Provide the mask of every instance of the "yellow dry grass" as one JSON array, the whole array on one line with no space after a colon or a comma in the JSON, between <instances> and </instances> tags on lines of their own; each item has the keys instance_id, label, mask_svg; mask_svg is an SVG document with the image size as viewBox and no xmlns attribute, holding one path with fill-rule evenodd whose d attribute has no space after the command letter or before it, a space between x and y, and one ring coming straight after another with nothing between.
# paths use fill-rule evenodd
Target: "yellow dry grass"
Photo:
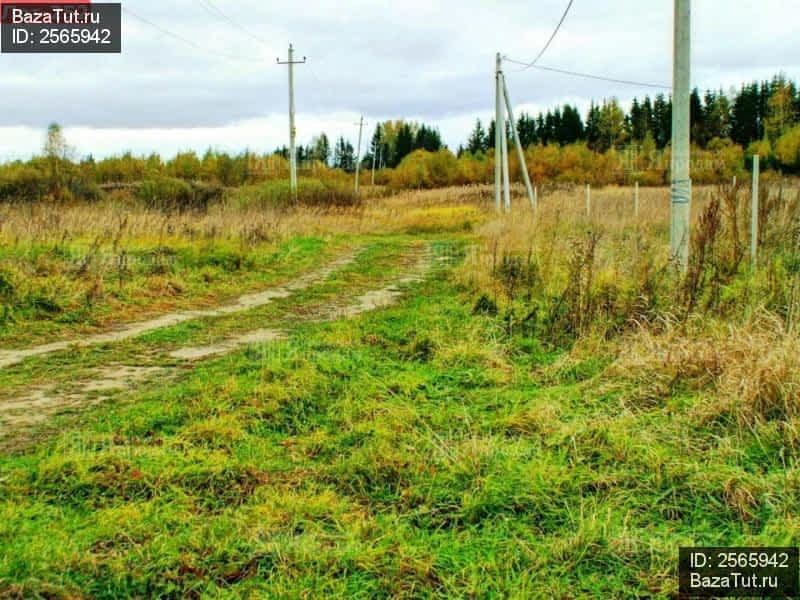
<instances>
[{"instance_id":1,"label":"yellow dry grass","mask_svg":"<svg viewBox=\"0 0 800 600\"><path fill-rule=\"evenodd\" d=\"M319 235L400 233L417 230L448 231L467 230L487 218L488 187L473 187L402 193L386 198L368 198L362 207L321 209L302 207L293 210L242 208L227 203L213 206L205 213L190 212L166 214L160 211L147 209L135 203L119 198L92 204L57 205L51 204L33 204L22 206L0 205L0 244L100 238L112 240L119 236L140 241L184 238L188 241L217 238L230 239L245 239L255 237L282 239L294 235Z\"/></svg>"},{"instance_id":2,"label":"yellow dry grass","mask_svg":"<svg viewBox=\"0 0 800 600\"><path fill-rule=\"evenodd\" d=\"M627 399L635 407L648 406L651 402L666 398L677 392L708 390L712 393L698 401L693 409L699 424L726 418L745 426L769 420L789 420L800 416L800 337L797 331L787 330L783 322L774 315L761 312L743 323L726 323L715 320L698 319L688 324L671 322L658 332L644 326L621 341L617 361L603 374L606 380L631 384Z\"/></svg>"},{"instance_id":3,"label":"yellow dry grass","mask_svg":"<svg viewBox=\"0 0 800 600\"><path fill-rule=\"evenodd\" d=\"M540 197L540 210L534 216L520 188L516 188L513 214L489 220L478 230L479 238L456 274L463 285L475 294L488 292L503 310L511 305L495 272L503 256L531 257L538 270L538 297L551 298L552 306L571 289L591 297L596 307L607 301L614 305L609 311L628 309L619 317L630 321L623 337L609 337L608 323L597 318L580 330L576 345L552 369L564 369L602 353L613 362L599 380L590 384L602 393L614 388L623 390L624 401L632 408L646 409L683 390L707 392L694 408L698 421L707 422L725 417L743 426L775 419L787 422L800 416L800 334L796 326L799 275L787 266L800 249L800 239L793 241L784 232L798 231L796 203L799 196L796 183L781 191L774 185L761 192L774 201L782 197L783 207L773 211L764 242L765 259L758 277L752 277L747 264L727 288L724 312L684 314L682 279L669 261L669 190L665 188L641 188L639 216L634 213L634 189L613 187L592 191L592 213L587 215L585 189L575 187L553 191ZM716 186L694 189L692 220L695 225L713 196L724 191ZM794 296L780 311L765 309L770 290L786 289L792 285L786 278L794 278ZM589 271L577 271L570 266L582 257L590 231L599 236ZM658 309L645 316L637 314L637 307L653 300L645 295L660 295ZM739 189L739 206L749 208L749 191ZM719 252L726 252L728 240L722 240ZM745 239L749 240L749 225L744 221ZM627 304L618 299L628 295Z\"/></svg>"},{"instance_id":4,"label":"yellow dry grass","mask_svg":"<svg viewBox=\"0 0 800 600\"><path fill-rule=\"evenodd\" d=\"M634 188L609 187L592 191L591 214L587 214L586 189L577 186L541 190L539 211L534 215L520 186L514 187L514 209L510 215L495 214L493 190L488 185L406 192L391 196L367 198L360 208L275 210L238 209L226 204L212 207L205 213L165 214L117 199L89 205L0 207L0 244L21 245L67 240L135 241L141 243L191 244L199 240L219 238L247 241L280 240L296 235L361 235L395 233L475 232L466 257L454 276L471 294L489 293L502 308L507 302L494 271L502 255L534 257L543 294L555 299L573 284L582 294L595 289L600 300L631 309L630 319L635 322L637 302L646 303L647 286L668 266L669 190L665 188L641 188L638 217L634 211ZM631 402L661 399L681 386L714 390L708 404L697 406L698 417L706 420L728 415L743 423L779 417L786 420L800 415L800 339L792 324L791 319L752 311L748 320L698 317L696 322L666 318L656 323L647 320L605 349L617 359L606 374L632 385ZM599 235L589 275L570 266L583 254L590 231ZM696 221L717 188L695 187L692 219ZM580 323L580 334L588 341L594 322ZM577 344L572 354L582 357L593 344ZM778 214L785 226L795 215L787 210ZM627 305L617 299L627 295Z\"/></svg>"}]
</instances>

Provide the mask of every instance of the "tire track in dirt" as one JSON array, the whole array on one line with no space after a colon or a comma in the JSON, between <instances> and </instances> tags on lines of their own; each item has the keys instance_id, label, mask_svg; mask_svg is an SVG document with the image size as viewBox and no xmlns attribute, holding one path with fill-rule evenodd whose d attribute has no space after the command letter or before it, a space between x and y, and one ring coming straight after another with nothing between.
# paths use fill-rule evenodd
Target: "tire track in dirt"
<instances>
[{"instance_id":1,"label":"tire track in dirt","mask_svg":"<svg viewBox=\"0 0 800 600\"><path fill-rule=\"evenodd\" d=\"M37 387L20 396L0 403L0 449L4 438L13 432L20 431L43 422L52 416L92 406L106 400L115 393L149 381L154 381L169 374L169 369L158 367L143 367L114 364L92 370L87 378L72 383L68 386Z\"/></svg>"},{"instance_id":2,"label":"tire track in dirt","mask_svg":"<svg viewBox=\"0 0 800 600\"><path fill-rule=\"evenodd\" d=\"M181 366L157 367L144 367L119 364L109 364L94 370L81 380L73 381L66 390L63 386L40 386L10 400L0 402L0 450L22 446L32 428L42 424L57 414L84 409L109 400L117 394L158 381L162 383L181 370ZM337 299L319 308L315 314L303 316L304 322L321 322L350 318L395 304L403 296L403 287L423 280L432 263L430 248L426 246L399 257L403 264L403 273L383 287L367 291L349 300ZM354 254L337 259L325 267L278 288L240 298L236 303L217 309L180 313L181 315L222 316L261 306L277 298L285 298L314 284L354 261ZM279 329L257 329L206 346L187 346L174 351L168 355L186 365L230 353L244 346L269 342L289 338L289 332ZM110 334L102 334L103 343L125 340L135 336L129 332L136 330L140 336L142 324L164 323L163 316L114 333L118 338L109 339Z\"/></svg>"},{"instance_id":3,"label":"tire track in dirt","mask_svg":"<svg viewBox=\"0 0 800 600\"><path fill-rule=\"evenodd\" d=\"M346 303L340 299L325 305L314 315L304 315L303 321L310 323L352 318L366 312L387 307L395 303L403 294L402 287L424 279L424 273L431 261L430 253L427 249L421 252L411 252L406 257L405 274L385 287L369 291ZM202 346L180 348L170 353L170 357L181 360L194 361L228 353L246 345L269 342L288 338L290 334L280 329L260 329L235 336L214 344Z\"/></svg>"},{"instance_id":4,"label":"tire track in dirt","mask_svg":"<svg viewBox=\"0 0 800 600\"><path fill-rule=\"evenodd\" d=\"M259 292L241 296L235 302L217 308L174 312L148 320L128 324L114 330L77 339L56 342L19 350L0 350L0 369L19 364L29 358L67 350L74 347L85 347L123 341L160 329L177 325L187 321L203 318L224 316L264 306L277 299L287 298L293 293L307 288L323 280L336 271L353 263L356 257L355 253L351 252L336 259L319 269L297 278L286 284Z\"/></svg>"}]
</instances>

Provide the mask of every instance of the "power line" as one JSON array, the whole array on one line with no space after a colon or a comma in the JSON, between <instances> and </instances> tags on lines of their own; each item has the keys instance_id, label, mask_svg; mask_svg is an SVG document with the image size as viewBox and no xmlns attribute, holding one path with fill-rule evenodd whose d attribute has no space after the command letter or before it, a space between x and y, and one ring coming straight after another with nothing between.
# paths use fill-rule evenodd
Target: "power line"
<instances>
[{"instance_id":1,"label":"power line","mask_svg":"<svg viewBox=\"0 0 800 600\"><path fill-rule=\"evenodd\" d=\"M318 75L316 73L311 62L307 62L308 72L316 83L316 85L309 85L306 93L310 95L311 99L314 104L314 110L319 111L320 107L324 106L325 102L321 100L321 93L329 98L330 98L330 90L326 84L322 82Z\"/></svg>"},{"instance_id":2,"label":"power line","mask_svg":"<svg viewBox=\"0 0 800 600\"><path fill-rule=\"evenodd\" d=\"M142 16L134 12L125 6L121 8L126 14L143 23L153 28L163 35L170 37L187 45L193 48L217 57L221 57L230 60L239 61L254 62L254 58L232 55L221 52L199 45L190 39L173 32Z\"/></svg>"},{"instance_id":3,"label":"power line","mask_svg":"<svg viewBox=\"0 0 800 600\"><path fill-rule=\"evenodd\" d=\"M557 35L567 16L573 4L574 0L569 0L568 4L561 18L549 39L543 48L532 62L526 64L522 71L535 66L548 49Z\"/></svg>"},{"instance_id":4,"label":"power line","mask_svg":"<svg viewBox=\"0 0 800 600\"><path fill-rule=\"evenodd\" d=\"M538 65L538 62L549 48L555 38L560 30L575 0L569 0L569 1L554 31L545 45L533 61L529 62L525 62L509 58L504 56L503 59L508 62L520 65L524 68L518 70L518 72L524 71L531 68L535 68L540 70L557 73L570 76L641 87L671 90L671 86L613 78L597 75Z\"/></svg>"},{"instance_id":5,"label":"power line","mask_svg":"<svg viewBox=\"0 0 800 600\"><path fill-rule=\"evenodd\" d=\"M640 87L653 88L657 89L672 90L671 86L659 84L614 78L586 73L579 72L563 69L538 65L532 65L532 68L555 73L576 77L615 83ZM511 63L522 65L530 65L526 63L505 56L504 60Z\"/></svg>"},{"instance_id":6,"label":"power line","mask_svg":"<svg viewBox=\"0 0 800 600\"><path fill-rule=\"evenodd\" d=\"M139 21L157 30L162 34L172 38L200 50L206 50L189 39L172 32L141 16L131 10L125 6L121 7L125 13Z\"/></svg>"},{"instance_id":7,"label":"power line","mask_svg":"<svg viewBox=\"0 0 800 600\"><path fill-rule=\"evenodd\" d=\"M324 85L318 76L317 76L312 64L311 63L307 63L309 68L309 72L310 72L313 78L317 83L320 87L324 86Z\"/></svg>"},{"instance_id":8,"label":"power line","mask_svg":"<svg viewBox=\"0 0 800 600\"><path fill-rule=\"evenodd\" d=\"M250 32L248 29L241 25L226 14L216 5L210 0L200 0L201 5L208 13L221 17L231 25L242 32L249 37L266 48L271 49L271 47L262 39L258 36Z\"/></svg>"}]
</instances>

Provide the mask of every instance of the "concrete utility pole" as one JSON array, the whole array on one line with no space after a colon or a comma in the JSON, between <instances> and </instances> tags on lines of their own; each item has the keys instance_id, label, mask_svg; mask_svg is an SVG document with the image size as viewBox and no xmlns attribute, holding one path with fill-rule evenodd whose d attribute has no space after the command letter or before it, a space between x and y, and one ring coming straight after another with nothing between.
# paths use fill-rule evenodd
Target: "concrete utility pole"
<instances>
[{"instance_id":1,"label":"concrete utility pole","mask_svg":"<svg viewBox=\"0 0 800 600\"><path fill-rule=\"evenodd\" d=\"M689 256L689 228L692 188L690 176L690 95L691 73L691 0L674 0L674 45L673 84L671 200L671 255L678 260L683 271L687 271Z\"/></svg>"},{"instance_id":2,"label":"concrete utility pole","mask_svg":"<svg viewBox=\"0 0 800 600\"><path fill-rule=\"evenodd\" d=\"M364 122L363 116L361 116L358 124L359 128L358 142L356 159L355 182L355 193L358 194L359 192L360 158L360 154L362 139L362 134L363 130ZM374 178L374 171L373 176Z\"/></svg>"},{"instance_id":3,"label":"concrete utility pole","mask_svg":"<svg viewBox=\"0 0 800 600\"><path fill-rule=\"evenodd\" d=\"M376 160L378 152L377 148L373 147L372 152L372 165L371 184L374 188L375 182L375 178Z\"/></svg>"},{"instance_id":4,"label":"concrete utility pole","mask_svg":"<svg viewBox=\"0 0 800 600\"><path fill-rule=\"evenodd\" d=\"M509 165L508 148L508 137L506 134L506 124L504 106L502 109L503 115L503 120L495 127L501 131L501 133L503 176L504 192L504 208L506 212L511 212L510 183ZM500 78L502 82L502 72Z\"/></svg>"},{"instance_id":5,"label":"concrete utility pole","mask_svg":"<svg viewBox=\"0 0 800 600\"><path fill-rule=\"evenodd\" d=\"M301 61L295 61L293 47L290 43L288 50L288 61L281 61L279 57L276 62L281 65L285 64L288 65L289 97L289 120L290 142L289 149L290 171L290 185L292 194L296 196L297 190L297 158L295 144L296 137L295 118L294 89L294 83L293 68L295 64L303 64L307 61L305 56Z\"/></svg>"},{"instance_id":6,"label":"concrete utility pole","mask_svg":"<svg viewBox=\"0 0 800 600\"><path fill-rule=\"evenodd\" d=\"M500 77L502 70L502 60L500 52L496 53L496 70L495 74L496 84L495 138L495 202L497 211L501 211L502 166L502 145L500 124L502 120L502 86Z\"/></svg>"},{"instance_id":7,"label":"concrete utility pole","mask_svg":"<svg viewBox=\"0 0 800 600\"><path fill-rule=\"evenodd\" d=\"M524 153L514 119L512 105L504 75L501 76L503 91L509 120L512 128L514 141L517 149L518 157L523 178L529 200L533 209L536 210L536 199L532 187L528 171Z\"/></svg>"},{"instance_id":8,"label":"concrete utility pole","mask_svg":"<svg viewBox=\"0 0 800 600\"><path fill-rule=\"evenodd\" d=\"M753 155L752 187L751 228L751 257L752 269L757 269L758 247L759 213L759 193L760 159L760 155Z\"/></svg>"}]
</instances>

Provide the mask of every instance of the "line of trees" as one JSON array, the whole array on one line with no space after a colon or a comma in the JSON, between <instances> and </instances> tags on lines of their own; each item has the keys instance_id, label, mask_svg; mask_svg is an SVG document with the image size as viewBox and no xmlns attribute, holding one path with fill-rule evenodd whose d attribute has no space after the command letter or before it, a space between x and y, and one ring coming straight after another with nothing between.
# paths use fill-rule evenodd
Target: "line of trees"
<instances>
[{"instance_id":1,"label":"line of trees","mask_svg":"<svg viewBox=\"0 0 800 600\"><path fill-rule=\"evenodd\" d=\"M380 168L396 168L406 156L417 150L424 150L435 153L445 147L438 129L424 123L395 120L382 122L377 124L368 146L362 150L362 168L368 168L372 166L374 156L376 165ZM297 158L299 162L318 161L324 165L350 172L355 171L357 152L351 141L343 137L338 138L332 148L328 137L324 132L313 138L309 146L297 146ZM285 146L276 149L274 153L288 160L290 150Z\"/></svg>"},{"instance_id":2,"label":"line of trees","mask_svg":"<svg viewBox=\"0 0 800 600\"><path fill-rule=\"evenodd\" d=\"M400 120L382 122L376 125L371 141L364 158L365 166L371 165L374 157L376 165L385 168L395 168L409 155L418 150L423 150L429 152L437 152L445 147L437 128L425 124Z\"/></svg>"},{"instance_id":3,"label":"line of trees","mask_svg":"<svg viewBox=\"0 0 800 600\"><path fill-rule=\"evenodd\" d=\"M791 155L794 140L800 133L793 131L800 119L800 94L795 83L778 74L770 81L752 82L731 93L709 90L702 94L696 88L691 95L691 132L693 144L705 149L716 140L729 139L744 148L778 160L785 166L800 166ZM626 112L615 98L592 104L584 120L577 108L568 104L534 116L522 112L515 125L523 146L555 144L566 145L584 141L594 151L602 152L631 143L646 144L660 150L669 144L671 136L672 98L659 93L652 99L648 96L633 99L630 110ZM494 145L494 120L486 129L479 119L465 145L459 148L459 155L467 152L474 155L488 152ZM780 139L788 134L788 138L778 148Z\"/></svg>"},{"instance_id":4,"label":"line of trees","mask_svg":"<svg viewBox=\"0 0 800 600\"><path fill-rule=\"evenodd\" d=\"M800 93L796 84L780 74L768 81L752 82L728 93L721 90L693 90L690 101L692 142L699 148L717 148L728 140L745 149L748 156L759 152L768 167L777 167L795 172L800 170ZM534 116L523 111L515 124L523 147L585 143L590 150L601 153L633 144L642 146L645 152L662 150L669 145L671 137L672 97L658 93L655 97L634 98L627 112L614 97L598 103L592 102L585 119L577 107L567 104ZM395 120L377 123L369 144L362 152L362 168L370 168L373 162L380 168L397 168L406 157L418 150L435 153L444 148L439 131L435 127L422 123ZM313 138L311 145L298 147L298 161L313 161L349 172L355 171L356 150L350 141L340 136L332 146L326 133ZM466 143L457 149L457 157L467 154L477 157L488 154L494 147L495 123L492 119L487 127L478 119ZM288 160L288 149L284 146L274 152ZM507 123L506 137L511 138L511 130Z\"/></svg>"},{"instance_id":5,"label":"line of trees","mask_svg":"<svg viewBox=\"0 0 800 600\"><path fill-rule=\"evenodd\" d=\"M637 181L646 185L664 185L668 180L672 101L662 94L654 98L634 99L627 112L614 99L591 105L585 120L576 107L567 105L536 116L521 114L516 124L531 175L536 181L587 182L599 185ZM210 150L202 155L187 151L165 160L157 154L136 157L130 153L96 160L91 156L78 160L56 124L49 127L41 156L0 165L0 201L95 199L106 189L161 177L212 186L232 187L288 178L288 150L284 147L266 155L246 151L236 155ZM800 96L796 84L778 75L770 81L744 85L735 93L693 91L692 98L693 176L698 183L722 182L743 171L747 158L758 152L767 168L777 168L789 173L800 173ZM401 188L489 182L493 179L494 122L486 128L478 120L467 142L455 155L443 145L438 129L423 123L395 120L378 123L362 151L365 178L374 158L379 171L376 182ZM356 151L350 141L340 136L333 145L323 132L308 145L297 148L301 175L328 180L341 179L356 168ZM512 170L519 168L512 154Z\"/></svg>"}]
</instances>

